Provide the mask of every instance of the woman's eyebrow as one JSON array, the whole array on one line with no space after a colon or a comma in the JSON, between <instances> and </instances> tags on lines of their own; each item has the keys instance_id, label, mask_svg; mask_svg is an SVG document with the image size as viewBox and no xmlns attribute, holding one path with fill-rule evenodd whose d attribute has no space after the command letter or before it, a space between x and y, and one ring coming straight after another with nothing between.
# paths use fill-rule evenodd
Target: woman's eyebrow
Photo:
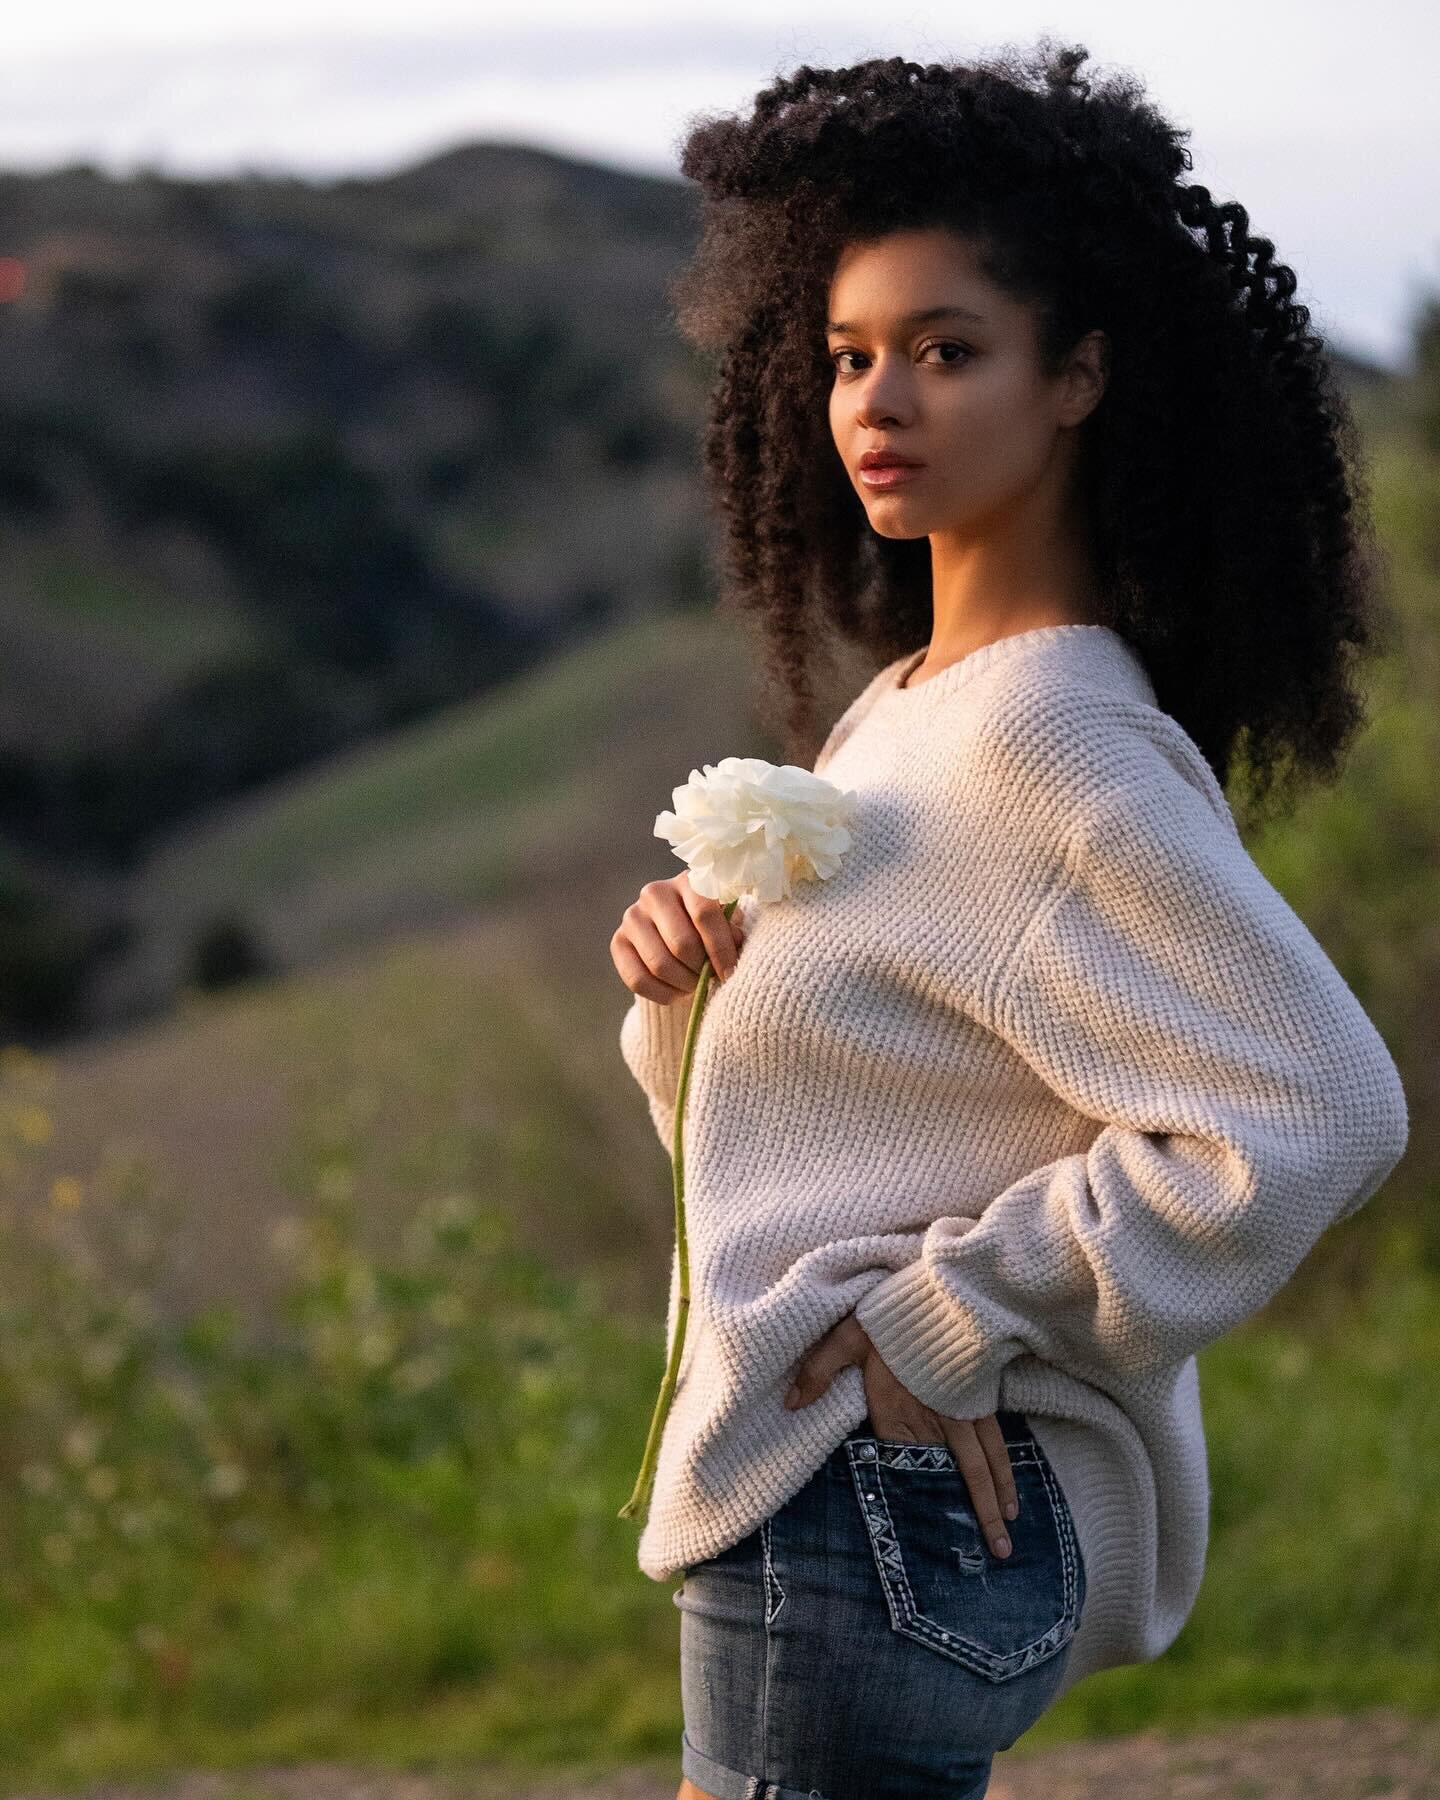
<instances>
[{"instance_id":1,"label":"woman's eyebrow","mask_svg":"<svg viewBox=\"0 0 1440 1800\"><path fill-rule=\"evenodd\" d=\"M949 317L962 318L978 324L986 323L984 316L969 309L950 305L941 305L904 315L899 322L903 325L918 325ZM826 328L827 333L850 333L859 331L861 327L851 322L829 321Z\"/></svg>"}]
</instances>

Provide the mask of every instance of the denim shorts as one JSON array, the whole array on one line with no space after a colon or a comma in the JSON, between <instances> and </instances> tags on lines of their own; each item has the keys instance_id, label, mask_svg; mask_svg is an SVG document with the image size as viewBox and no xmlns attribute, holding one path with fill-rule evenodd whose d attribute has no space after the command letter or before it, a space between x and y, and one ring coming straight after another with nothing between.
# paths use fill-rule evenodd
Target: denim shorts
<instances>
[{"instance_id":1,"label":"denim shorts","mask_svg":"<svg viewBox=\"0 0 1440 1800\"><path fill-rule=\"evenodd\" d=\"M964 1475L946 1445L880 1439L864 1418L798 1492L742 1540L688 1569L673 1599L681 1611L682 1773L715 1800L871 1800L923 1796L977 1800L986 1793L994 1753L1011 1745L1042 1715L1058 1690L1085 1598L1086 1576L1070 1506L1023 1413L998 1412L1016 1485L1020 1514L1007 1524L1012 1554L996 1557L977 1522Z\"/></svg>"}]
</instances>

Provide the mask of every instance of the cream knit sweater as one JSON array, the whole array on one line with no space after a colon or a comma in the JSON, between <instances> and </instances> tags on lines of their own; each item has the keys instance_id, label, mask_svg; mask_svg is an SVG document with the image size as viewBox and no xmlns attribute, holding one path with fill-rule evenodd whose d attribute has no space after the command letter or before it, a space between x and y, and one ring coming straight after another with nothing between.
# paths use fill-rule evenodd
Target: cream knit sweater
<instances>
[{"instance_id":1,"label":"cream knit sweater","mask_svg":"<svg viewBox=\"0 0 1440 1800\"><path fill-rule=\"evenodd\" d=\"M801 1354L852 1309L897 1379L937 1413L971 1419L1005 1407L1026 1413L1073 1506L1089 1587L1062 1690L1100 1668L1156 1658L1179 1634L1201 1586L1210 1494L1195 1355L1275 1295L1325 1230L1376 1192L1408 1142L1406 1096L1385 1045L1333 963L1244 849L1222 789L1191 738L1160 708L1139 656L1108 626L1067 624L1012 633L905 689L912 653L881 670L838 720L814 766L859 799L839 872L769 907L740 902L748 933L735 976L711 989L696 1044L686 1108L686 1198L692 1294L686 1344L637 1557L643 1573L662 1581L745 1536L799 1489L867 1410L861 1370L844 1368L819 1400L787 1412L781 1399ZM636 996L619 1039L668 1151L689 999L664 1007ZM676 1326L679 1259L673 1257L665 1344Z\"/></svg>"}]
</instances>

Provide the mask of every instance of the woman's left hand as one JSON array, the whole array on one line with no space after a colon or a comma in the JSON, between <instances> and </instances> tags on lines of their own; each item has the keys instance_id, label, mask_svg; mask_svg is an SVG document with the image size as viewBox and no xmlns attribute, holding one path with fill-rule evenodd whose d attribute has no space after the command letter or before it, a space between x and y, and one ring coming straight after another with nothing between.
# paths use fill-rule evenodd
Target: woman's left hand
<instances>
[{"instance_id":1,"label":"woman's left hand","mask_svg":"<svg viewBox=\"0 0 1440 1800\"><path fill-rule=\"evenodd\" d=\"M837 1370L856 1364L861 1368L870 1419L878 1438L921 1443L946 1443L965 1477L976 1516L996 1556L1009 1556L1010 1545L1001 1516L1014 1519L1018 1512L1018 1496L1002 1430L994 1413L972 1420L956 1419L933 1411L907 1390L887 1366L852 1311L811 1347L794 1367L793 1384L785 1404L794 1411L824 1394Z\"/></svg>"}]
</instances>

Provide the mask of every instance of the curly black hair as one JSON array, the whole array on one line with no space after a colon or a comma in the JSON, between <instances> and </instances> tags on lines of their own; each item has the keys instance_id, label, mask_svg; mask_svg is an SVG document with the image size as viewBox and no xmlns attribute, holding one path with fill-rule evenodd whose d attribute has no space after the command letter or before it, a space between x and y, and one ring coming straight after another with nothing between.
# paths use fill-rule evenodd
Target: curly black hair
<instances>
[{"instance_id":1,"label":"curly black hair","mask_svg":"<svg viewBox=\"0 0 1440 1800\"><path fill-rule=\"evenodd\" d=\"M699 244L669 288L679 330L702 351L718 354L702 453L723 538L722 607L760 621L768 690L762 701L792 760L809 765L823 737L811 672L833 635L882 663L929 642L932 620L929 541L876 534L829 438L827 401L834 374L822 321L840 251L896 230L947 226L973 240L985 273L1010 295L1034 305L1042 363L1052 375L1085 332L1102 327L1111 347L1105 392L1083 425L1077 479L1089 519L1104 622L1135 646L1165 708L1189 733L1238 807L1252 820L1293 801L1303 781L1333 779L1367 712L1355 682L1359 655L1388 647L1393 621L1381 598L1388 570L1371 525L1355 425L1326 349L1270 239L1251 235L1246 210L1180 178L1192 155L1130 73L1083 80L1084 46L1056 47L1047 36L1030 52L1007 47L977 62L921 64L894 56L836 69L801 67L758 93L751 116L700 115L687 122L680 169L700 190Z\"/></svg>"}]
</instances>

